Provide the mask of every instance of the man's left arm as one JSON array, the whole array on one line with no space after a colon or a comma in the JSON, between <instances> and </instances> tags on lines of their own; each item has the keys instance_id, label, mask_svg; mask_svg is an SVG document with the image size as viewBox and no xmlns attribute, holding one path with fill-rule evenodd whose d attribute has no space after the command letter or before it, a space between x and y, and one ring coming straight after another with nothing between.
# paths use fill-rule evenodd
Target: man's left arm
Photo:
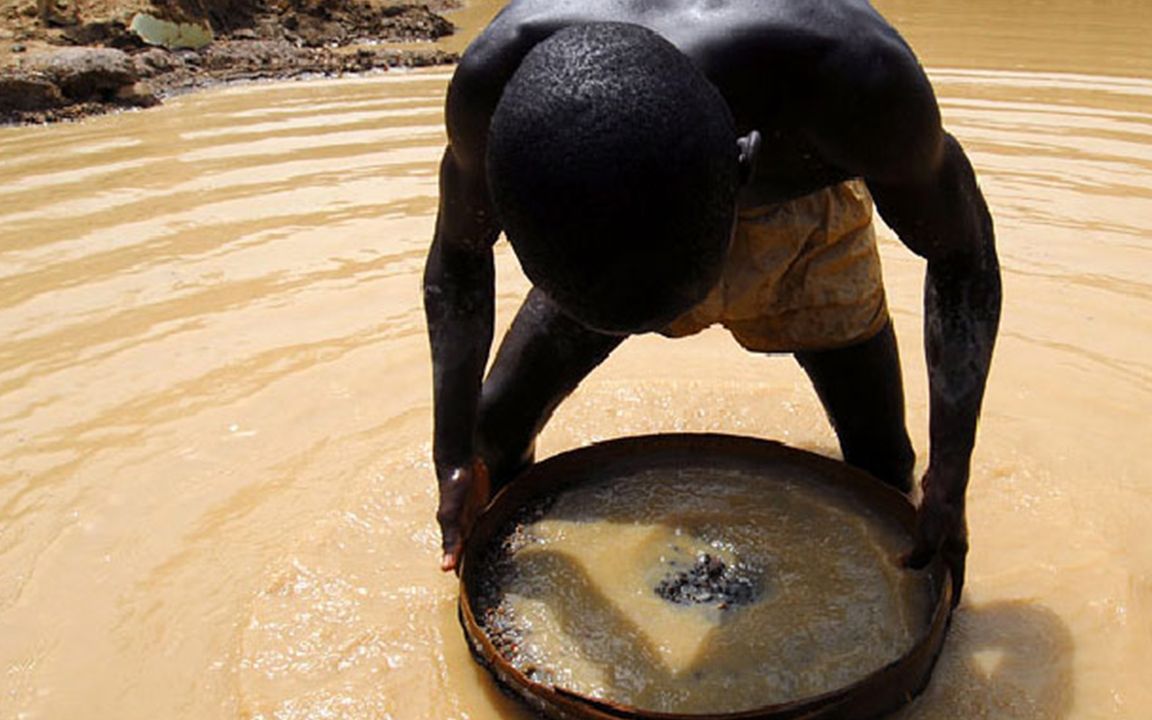
<instances>
[{"instance_id":1,"label":"man's left arm","mask_svg":"<svg viewBox=\"0 0 1152 720\"><path fill-rule=\"evenodd\" d=\"M953 602L958 604L963 583L968 545L965 512L965 497L976 430L998 326L1001 303L1001 281L991 218L967 157L956 140L943 133L930 169L905 182L868 182L882 216L909 248L926 260L924 335L930 391L930 441L928 469L922 481L923 497L919 511L916 544L906 563L920 568L940 552L953 574Z\"/></svg>"}]
</instances>

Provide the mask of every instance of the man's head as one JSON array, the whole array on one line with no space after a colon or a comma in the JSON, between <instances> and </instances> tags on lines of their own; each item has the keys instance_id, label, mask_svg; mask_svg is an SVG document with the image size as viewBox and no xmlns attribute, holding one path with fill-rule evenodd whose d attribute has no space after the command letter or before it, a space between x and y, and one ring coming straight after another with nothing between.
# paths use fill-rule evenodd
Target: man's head
<instances>
[{"instance_id":1,"label":"man's head","mask_svg":"<svg viewBox=\"0 0 1152 720\"><path fill-rule=\"evenodd\" d=\"M740 171L738 140L732 117L722 97L686 56L657 34L635 25L608 23L569 27L541 42L526 57L506 87L490 126L487 160L489 188L506 233L529 279L570 315L594 329L611 332L636 332L658 328L701 300L718 279L731 237Z\"/></svg>"}]
</instances>

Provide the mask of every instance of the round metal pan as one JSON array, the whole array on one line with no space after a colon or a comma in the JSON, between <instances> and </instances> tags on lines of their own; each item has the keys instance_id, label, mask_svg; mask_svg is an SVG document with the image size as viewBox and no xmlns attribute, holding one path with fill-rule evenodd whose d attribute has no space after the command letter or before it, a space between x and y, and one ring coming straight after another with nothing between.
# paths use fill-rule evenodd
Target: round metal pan
<instances>
[{"instance_id":1,"label":"round metal pan","mask_svg":"<svg viewBox=\"0 0 1152 720\"><path fill-rule=\"evenodd\" d=\"M905 496L862 471L835 460L763 439L715 434L666 434L621 438L566 452L537 463L502 490L489 504L472 529L460 570L459 616L472 653L501 686L547 718L613 720L807 720L839 718L858 720L881 717L907 703L926 687L945 638L952 607L951 580L947 568L938 559L928 570L932 594L932 615L925 621L923 634L903 656L854 683L820 695L738 712L711 714L683 714L654 712L587 697L565 689L534 682L510 664L498 651L477 620L473 598L478 597L478 579L484 575L483 552L502 529L527 505L557 494L587 478L619 475L646 469L687 466L738 469L772 482L774 468L803 466L822 482L848 493L852 500L893 521L912 538L916 510Z\"/></svg>"}]
</instances>

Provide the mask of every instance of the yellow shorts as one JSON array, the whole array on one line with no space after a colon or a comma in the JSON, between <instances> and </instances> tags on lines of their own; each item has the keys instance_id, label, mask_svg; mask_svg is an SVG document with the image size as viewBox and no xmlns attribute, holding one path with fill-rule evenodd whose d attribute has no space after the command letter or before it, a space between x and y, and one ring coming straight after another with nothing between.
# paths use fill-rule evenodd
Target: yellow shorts
<instances>
[{"instance_id":1,"label":"yellow shorts","mask_svg":"<svg viewBox=\"0 0 1152 720\"><path fill-rule=\"evenodd\" d=\"M880 263L872 222L872 200L863 181L853 179L797 199L741 211L721 280L705 300L659 332L669 337L685 337L718 323L723 325L744 348L759 352L789 352L840 348L864 341L879 332L888 320Z\"/></svg>"}]
</instances>

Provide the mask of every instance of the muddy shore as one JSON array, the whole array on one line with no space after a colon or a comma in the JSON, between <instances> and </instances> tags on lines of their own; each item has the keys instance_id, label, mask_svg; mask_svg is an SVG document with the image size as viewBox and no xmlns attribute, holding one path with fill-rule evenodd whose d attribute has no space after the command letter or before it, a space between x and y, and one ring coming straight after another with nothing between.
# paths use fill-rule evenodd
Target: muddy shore
<instances>
[{"instance_id":1,"label":"muddy shore","mask_svg":"<svg viewBox=\"0 0 1152 720\"><path fill-rule=\"evenodd\" d=\"M221 83L319 76L327 77L453 63L457 55L435 46L432 41L454 33L454 26L439 13L458 6L457 0L438 0L430 4L413 4L397 0L94 0L0 0L0 124L44 123L160 104L168 96Z\"/></svg>"}]
</instances>

